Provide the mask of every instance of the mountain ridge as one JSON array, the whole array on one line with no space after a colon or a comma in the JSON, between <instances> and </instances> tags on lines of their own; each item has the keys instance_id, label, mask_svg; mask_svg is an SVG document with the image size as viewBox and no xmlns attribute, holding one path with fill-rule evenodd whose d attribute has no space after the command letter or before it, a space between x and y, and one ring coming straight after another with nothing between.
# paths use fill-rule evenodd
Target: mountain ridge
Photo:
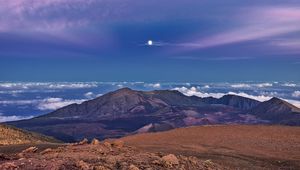
<instances>
[{"instance_id":1,"label":"mountain ridge","mask_svg":"<svg viewBox=\"0 0 300 170\"><path fill-rule=\"evenodd\" d=\"M7 123L18 127L55 137L64 141L75 141L85 137L90 138L97 137L101 139L115 137L120 137L141 131L145 132L150 131L162 131L174 128L198 125L221 124L273 124L300 125L300 115L296 107L278 98L265 102L261 102L240 96L230 95L226 95L220 98L203 98L195 96L187 96L175 90L167 90L139 91L128 88L123 88L106 94L91 100L78 104L72 104L59 109L48 114L27 120L12 122ZM297 112L292 114L294 110Z\"/></svg>"}]
</instances>

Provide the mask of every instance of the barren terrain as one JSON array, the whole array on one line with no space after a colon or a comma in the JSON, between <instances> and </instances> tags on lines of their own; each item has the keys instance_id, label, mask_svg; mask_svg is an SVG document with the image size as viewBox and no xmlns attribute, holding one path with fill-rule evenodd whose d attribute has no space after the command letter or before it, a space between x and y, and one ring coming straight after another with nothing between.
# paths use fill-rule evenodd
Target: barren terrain
<instances>
[{"instance_id":1,"label":"barren terrain","mask_svg":"<svg viewBox=\"0 0 300 170\"><path fill-rule=\"evenodd\" d=\"M224 167L230 168L259 169L300 169L300 127L276 126L228 125L224 125L220 126L203 126L183 128L173 130L164 132L141 134L122 138L129 145L137 147L144 150L153 152L158 151L169 153L182 154L188 156L190 155L195 156L201 159L209 159L219 164Z\"/></svg>"},{"instance_id":2,"label":"barren terrain","mask_svg":"<svg viewBox=\"0 0 300 170\"><path fill-rule=\"evenodd\" d=\"M0 169L12 169L16 168L23 169L82 169L86 170L91 169L129 169L133 170L144 169L150 170L163 169L247 169L300 169L300 127L278 126L244 125L221 125L219 126L199 126L176 129L170 131L162 132L141 134L125 137L117 140L111 139L104 141L93 140L91 143L86 140L78 143L66 144L49 144L51 143L36 144L9 145L0 147Z\"/></svg>"},{"instance_id":3,"label":"barren terrain","mask_svg":"<svg viewBox=\"0 0 300 170\"><path fill-rule=\"evenodd\" d=\"M22 144L42 143L46 143L47 142L52 143L56 142L55 143L59 142L59 141L51 137L45 136L37 133L31 132L24 130L19 129L14 127L2 124L0 124L0 146L3 145Z\"/></svg>"},{"instance_id":4,"label":"barren terrain","mask_svg":"<svg viewBox=\"0 0 300 170\"><path fill-rule=\"evenodd\" d=\"M13 154L4 154L0 155L0 169L7 170L19 169L30 170L36 169L37 170L44 170L48 169L59 170L115 170L115 169L122 170L137 170L141 169L154 170L173 169L192 170L221 169L218 165L209 160L201 160L195 157L161 153L147 152L131 147L124 145L123 141L117 140L111 143L94 140L89 144L87 140L83 140L82 142L67 145L52 149L48 148L46 149L41 149L37 147L30 147L19 153Z\"/></svg>"}]
</instances>

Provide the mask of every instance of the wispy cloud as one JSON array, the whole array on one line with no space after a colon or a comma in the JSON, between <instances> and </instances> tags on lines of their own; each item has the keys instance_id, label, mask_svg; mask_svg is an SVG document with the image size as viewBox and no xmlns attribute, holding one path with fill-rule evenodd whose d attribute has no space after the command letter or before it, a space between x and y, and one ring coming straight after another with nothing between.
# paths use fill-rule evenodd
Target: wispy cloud
<instances>
[{"instance_id":1,"label":"wispy cloud","mask_svg":"<svg viewBox=\"0 0 300 170\"><path fill-rule=\"evenodd\" d=\"M194 60L211 61L229 61L246 60L250 60L255 58L253 57L211 57L207 58L209 57L197 56L176 56L174 57L170 57L171 59L188 60Z\"/></svg>"},{"instance_id":2,"label":"wispy cloud","mask_svg":"<svg viewBox=\"0 0 300 170\"><path fill-rule=\"evenodd\" d=\"M231 16L227 26L231 24L234 26L223 29L226 31L217 31L209 35L204 36L202 35L197 38L197 35L193 35L193 37L181 43L171 43L165 42L163 46L180 46L182 50L191 50L202 49L220 46L225 45L238 43L255 40L256 41L263 39L268 42L264 45L270 45L285 48L292 49L290 48L299 49L299 40L294 38L294 39L285 38L285 41L273 41L272 39L268 40L270 38L292 33L300 32L300 7L294 7L286 6L278 7L266 6L264 7L260 7L242 8L242 10L236 10L235 16Z\"/></svg>"},{"instance_id":3,"label":"wispy cloud","mask_svg":"<svg viewBox=\"0 0 300 170\"><path fill-rule=\"evenodd\" d=\"M53 15L55 11L57 12L61 12L61 9L68 10L74 8L79 5L83 5L84 1L80 1L76 0L72 5L69 0L47 0L43 1L29 0L12 0L10 1L0 1L0 12L2 16L6 16L0 18L1 20L0 31L9 31L20 28L24 30L41 31L58 31L69 27L73 27L83 25L86 21L82 21L67 19L67 16L58 17L55 19L48 19Z\"/></svg>"}]
</instances>

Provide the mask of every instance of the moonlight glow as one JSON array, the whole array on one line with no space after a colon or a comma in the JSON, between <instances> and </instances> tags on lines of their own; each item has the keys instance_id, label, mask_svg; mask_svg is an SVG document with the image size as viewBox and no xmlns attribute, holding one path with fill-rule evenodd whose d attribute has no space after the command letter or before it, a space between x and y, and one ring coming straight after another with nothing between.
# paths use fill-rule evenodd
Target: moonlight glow
<instances>
[{"instance_id":1,"label":"moonlight glow","mask_svg":"<svg viewBox=\"0 0 300 170\"><path fill-rule=\"evenodd\" d=\"M148 40L148 45L151 46L153 45L153 41L152 40Z\"/></svg>"}]
</instances>

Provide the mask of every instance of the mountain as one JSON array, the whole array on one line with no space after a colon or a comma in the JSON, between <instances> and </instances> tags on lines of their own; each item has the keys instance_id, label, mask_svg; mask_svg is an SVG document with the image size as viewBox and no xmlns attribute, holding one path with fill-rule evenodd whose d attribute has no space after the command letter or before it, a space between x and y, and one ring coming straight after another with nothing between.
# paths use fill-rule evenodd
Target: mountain
<instances>
[{"instance_id":1,"label":"mountain","mask_svg":"<svg viewBox=\"0 0 300 170\"><path fill-rule=\"evenodd\" d=\"M60 141L53 139L55 138L50 137L35 133L30 132L23 130L10 126L2 124L0 124L0 145L22 144L33 143L44 143L49 142L56 143Z\"/></svg>"},{"instance_id":2,"label":"mountain","mask_svg":"<svg viewBox=\"0 0 300 170\"><path fill-rule=\"evenodd\" d=\"M298 124L299 120L289 116L285 117L290 110L277 106L281 103L274 102L275 109L281 112L275 115L273 112L266 112L266 115L272 114L272 116L265 116L259 112L266 108L273 109L273 105L262 103L258 101L239 96L231 95L226 95L220 98L202 98L194 96L186 96L177 91L173 90L138 91L127 88L123 88L106 94L97 98L78 104L72 104L45 115L31 119L7 123L18 127L48 135L67 142L77 141L86 137L90 139L96 137L102 139L116 137L120 137L135 133L163 131L174 128L198 125L221 124L260 124L264 123L273 124ZM291 111L296 111L297 116L298 108L294 107ZM284 104L290 107L292 105Z\"/></svg>"},{"instance_id":3,"label":"mountain","mask_svg":"<svg viewBox=\"0 0 300 170\"><path fill-rule=\"evenodd\" d=\"M300 109L289 103L285 101L275 97L267 101L261 103L249 111L249 113L253 114L263 119L271 121L275 123L281 124L296 125L300 125Z\"/></svg>"},{"instance_id":4,"label":"mountain","mask_svg":"<svg viewBox=\"0 0 300 170\"><path fill-rule=\"evenodd\" d=\"M79 117L82 119L89 119L108 118L113 119L135 115L154 113L164 108L172 106L201 106L205 104L202 103L200 98L192 98L188 97L177 91L169 91L169 90L145 92L132 90L128 88L124 88L119 90L112 92L106 94L93 100L87 101L80 104L73 104L67 107L62 108L58 110L41 117L50 118L74 118Z\"/></svg>"},{"instance_id":5,"label":"mountain","mask_svg":"<svg viewBox=\"0 0 300 170\"><path fill-rule=\"evenodd\" d=\"M260 102L255 100L243 97L242 96L232 95L228 94L230 95L224 95L224 96L220 98L216 98L210 97L204 98L201 100L205 103L210 104L220 104L230 106L243 110L247 110L252 108L258 105Z\"/></svg>"}]
</instances>

